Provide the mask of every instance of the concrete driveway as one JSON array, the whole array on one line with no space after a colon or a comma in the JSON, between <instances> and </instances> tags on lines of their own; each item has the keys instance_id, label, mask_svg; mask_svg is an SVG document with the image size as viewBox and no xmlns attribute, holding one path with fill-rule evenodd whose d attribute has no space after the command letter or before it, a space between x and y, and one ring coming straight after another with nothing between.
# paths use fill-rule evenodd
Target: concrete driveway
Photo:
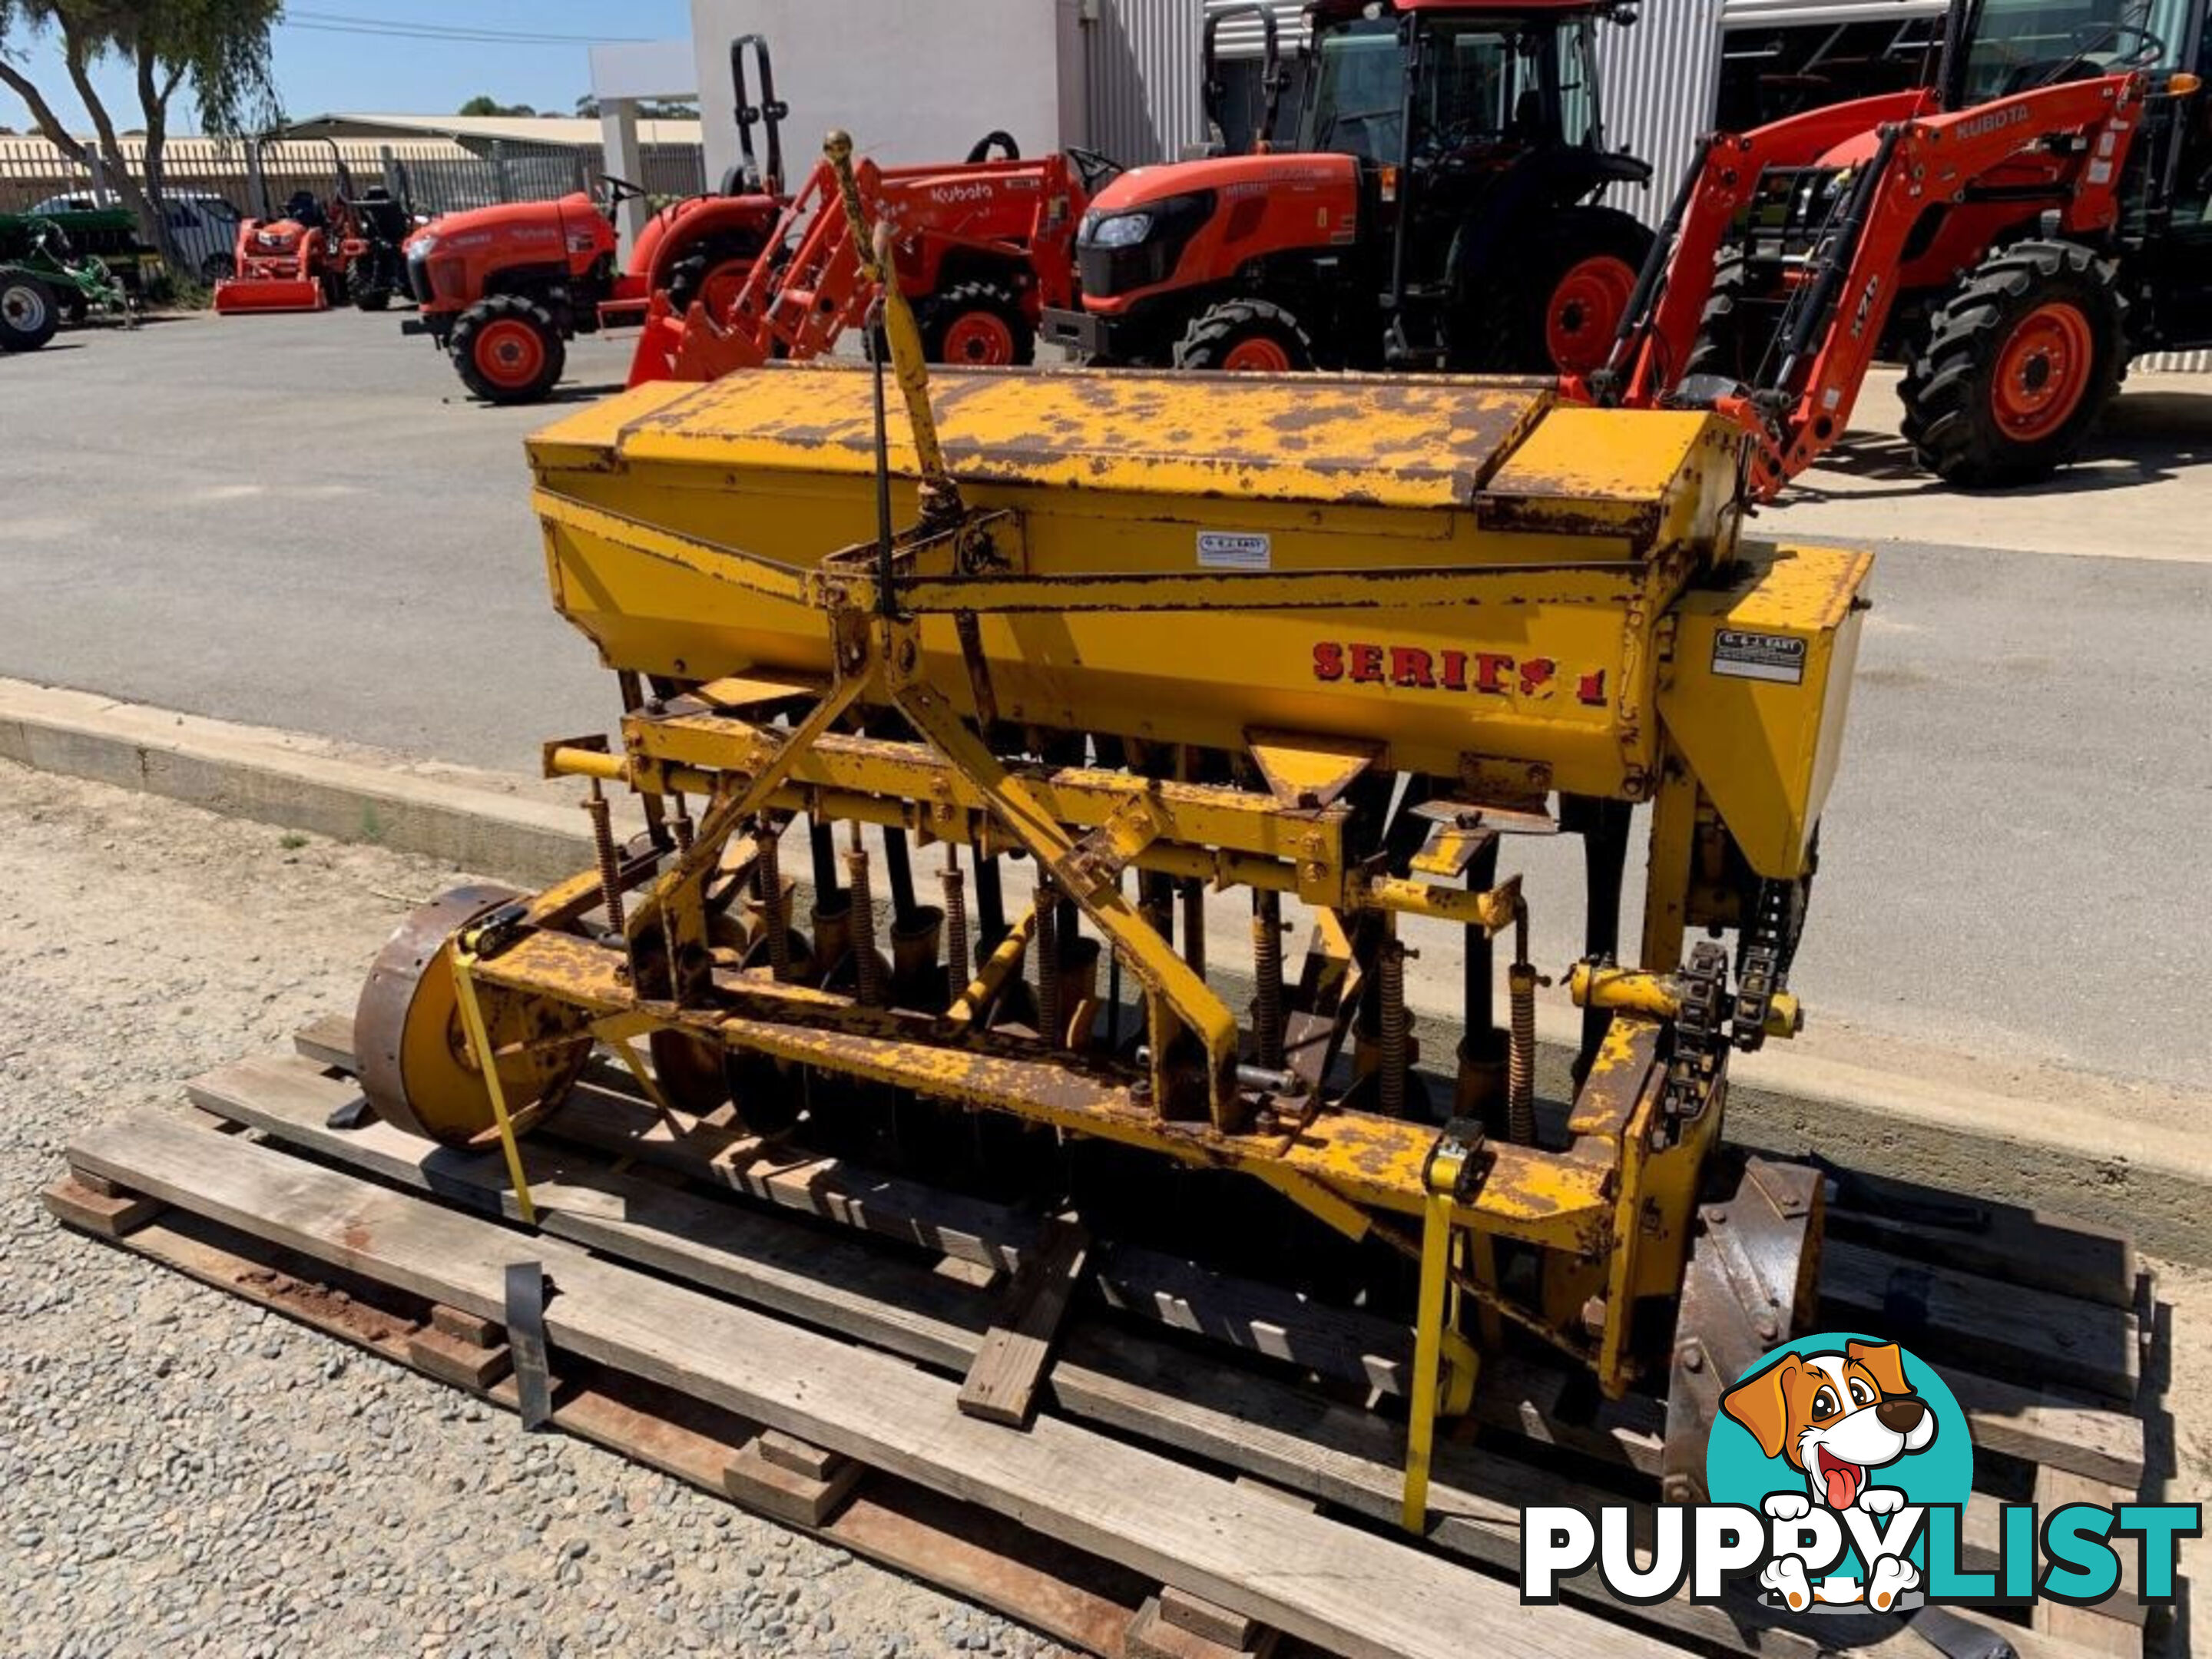
<instances>
[{"instance_id":1,"label":"concrete driveway","mask_svg":"<svg viewBox=\"0 0 2212 1659\"><path fill-rule=\"evenodd\" d=\"M1826 823L1824 870L1797 981L1817 1018L1906 1055L1963 1049L2002 1067L2072 1066L2194 1091L2212 1066L2212 1023L2202 1018L2196 936L2212 906L2205 820L2212 802L2212 382L2139 377L2090 463L2041 491L1963 496L1911 474L1900 456L1888 384L1870 388L1854 441L1762 533L1877 543L1882 556L1844 769ZM191 320L64 337L40 355L0 360L0 442L8 487L0 531L0 673L516 772L532 769L542 737L611 725L613 684L548 606L520 441L547 412L477 406L428 344L398 337L397 319L352 314ZM564 398L593 397L621 383L628 350L617 342L578 342ZM1572 847L1516 844L1538 893L1563 891L1577 863ZM1575 938L1553 926L1541 941L1552 967L1574 954Z\"/></svg>"}]
</instances>

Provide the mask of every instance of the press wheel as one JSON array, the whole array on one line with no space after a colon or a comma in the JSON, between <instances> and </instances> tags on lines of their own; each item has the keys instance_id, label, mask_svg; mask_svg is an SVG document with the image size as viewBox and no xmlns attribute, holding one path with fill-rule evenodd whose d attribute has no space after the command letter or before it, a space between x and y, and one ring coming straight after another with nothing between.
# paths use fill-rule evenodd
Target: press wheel
<instances>
[{"instance_id":1,"label":"press wheel","mask_svg":"<svg viewBox=\"0 0 2212 1659\"><path fill-rule=\"evenodd\" d=\"M489 1092L465 1032L448 943L470 924L520 896L502 885L475 884L458 888L413 913L380 951L356 1009L355 1039L363 1091L380 1116L397 1127L447 1146L480 1144L497 1129ZM591 1054L586 1012L549 999L529 998L477 981L478 1000L499 1064L503 1097L511 1115L559 1103Z\"/></svg>"}]
</instances>

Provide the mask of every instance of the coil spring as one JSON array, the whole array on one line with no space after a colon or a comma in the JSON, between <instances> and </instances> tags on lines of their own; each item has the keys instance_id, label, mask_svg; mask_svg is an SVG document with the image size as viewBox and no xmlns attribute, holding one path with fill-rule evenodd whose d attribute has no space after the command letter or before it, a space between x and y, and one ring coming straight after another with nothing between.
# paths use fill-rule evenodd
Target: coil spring
<instances>
[{"instance_id":1,"label":"coil spring","mask_svg":"<svg viewBox=\"0 0 2212 1659\"><path fill-rule=\"evenodd\" d=\"M865 1006L879 1006L884 1002L883 964L877 952L870 857L860 838L860 825L854 823L851 844L846 854L853 933L853 947L857 956L859 998Z\"/></svg>"},{"instance_id":2,"label":"coil spring","mask_svg":"<svg viewBox=\"0 0 2212 1659\"><path fill-rule=\"evenodd\" d=\"M1513 1145L1534 1146L1536 1138L1534 1103L1536 970L1523 961L1512 965L1508 972L1510 1027L1508 1066L1508 1133Z\"/></svg>"},{"instance_id":3,"label":"coil spring","mask_svg":"<svg viewBox=\"0 0 2212 1659\"><path fill-rule=\"evenodd\" d=\"M590 819L608 932L619 933L624 929L624 910L617 853L611 831L610 805L594 783L592 793L582 805Z\"/></svg>"},{"instance_id":4,"label":"coil spring","mask_svg":"<svg viewBox=\"0 0 2212 1659\"><path fill-rule=\"evenodd\" d=\"M1392 938L1382 942L1377 960L1380 1041L1379 1109L1386 1117L1401 1117L1405 1113L1407 1073L1409 1059L1411 1020L1405 1000L1405 961L1408 952L1401 941Z\"/></svg>"},{"instance_id":5,"label":"coil spring","mask_svg":"<svg viewBox=\"0 0 2212 1659\"><path fill-rule=\"evenodd\" d=\"M1253 929L1256 991L1255 1006L1256 1063L1265 1069L1279 1070L1284 1063L1284 959L1279 896L1270 889L1256 893Z\"/></svg>"},{"instance_id":6,"label":"coil spring","mask_svg":"<svg viewBox=\"0 0 2212 1659\"><path fill-rule=\"evenodd\" d=\"M791 978L791 946L786 898L780 866L781 836L764 818L756 833L756 870L757 896L762 906L773 977L782 982Z\"/></svg>"},{"instance_id":7,"label":"coil spring","mask_svg":"<svg viewBox=\"0 0 2212 1659\"><path fill-rule=\"evenodd\" d=\"M948 843L945 866L941 873L948 982L952 996L959 995L970 981L969 951L964 876L957 862L957 852Z\"/></svg>"}]
</instances>

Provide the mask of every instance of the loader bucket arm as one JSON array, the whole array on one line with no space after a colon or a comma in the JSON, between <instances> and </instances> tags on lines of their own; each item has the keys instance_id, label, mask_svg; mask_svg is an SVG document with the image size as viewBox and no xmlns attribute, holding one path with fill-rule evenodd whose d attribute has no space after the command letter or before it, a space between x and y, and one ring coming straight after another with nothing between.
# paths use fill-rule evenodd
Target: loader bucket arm
<instances>
[{"instance_id":1,"label":"loader bucket arm","mask_svg":"<svg viewBox=\"0 0 2212 1659\"><path fill-rule=\"evenodd\" d=\"M2082 134L2092 159L2069 191L2060 228L2076 236L2102 234L2117 222L2127 150L2149 87L2143 75L2128 74L2043 87L1960 112L1934 112L1924 91L1813 112L1741 136L1709 138L1638 291L1607 369L1571 393L1637 408L1668 404L1713 407L1743 428L1751 441L1750 494L1771 501L1844 434L1898 298L1899 277L1913 232L1929 213L1962 199L1974 183L2017 152L2060 136ZM1790 305L1771 374L1750 387L1685 382L1682 371L1696 345L1720 249L1770 167L1803 165L1868 128L1865 117L1887 105L1898 113L1875 124L1881 141L1853 182L1839 222Z\"/></svg>"},{"instance_id":2,"label":"loader bucket arm","mask_svg":"<svg viewBox=\"0 0 2212 1659\"><path fill-rule=\"evenodd\" d=\"M1743 134L1714 132L1702 141L1648 257L1606 367L1569 392L1607 406L1652 407L1668 397L1696 345L1720 250L1769 167L1806 166L1841 143L1886 123L1912 118L1932 108L1927 93L1915 90L1811 111Z\"/></svg>"}]
</instances>

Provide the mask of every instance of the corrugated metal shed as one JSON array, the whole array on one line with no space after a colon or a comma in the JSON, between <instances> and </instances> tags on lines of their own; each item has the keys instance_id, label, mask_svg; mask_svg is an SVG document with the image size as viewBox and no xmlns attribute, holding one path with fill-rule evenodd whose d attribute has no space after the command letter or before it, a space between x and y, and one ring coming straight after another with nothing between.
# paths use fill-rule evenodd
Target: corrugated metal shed
<instances>
[{"instance_id":1,"label":"corrugated metal shed","mask_svg":"<svg viewBox=\"0 0 2212 1659\"><path fill-rule=\"evenodd\" d=\"M1200 56L1203 15L1202 0L1096 0L1085 16L1089 144L1130 166L1176 159L1206 137L1200 87Z\"/></svg>"},{"instance_id":2,"label":"corrugated metal shed","mask_svg":"<svg viewBox=\"0 0 2212 1659\"><path fill-rule=\"evenodd\" d=\"M1663 216L1677 183L1689 164L1697 137L1710 127L1718 87L1723 0L1663 0L1644 8L1638 21L1627 27L1609 23L1600 27L1599 51L1607 144L1654 164L1653 182L1645 188L1616 187L1613 204L1655 224Z\"/></svg>"},{"instance_id":3,"label":"corrugated metal shed","mask_svg":"<svg viewBox=\"0 0 2212 1659\"><path fill-rule=\"evenodd\" d=\"M1247 14L1228 17L1221 26L1217 38L1219 50L1224 58L1261 58L1264 52L1264 27L1258 18L1249 15L1253 0L1204 0L1206 15L1237 12ZM1279 49L1286 58L1304 49L1310 39L1304 19L1304 0L1265 0L1278 25Z\"/></svg>"}]
</instances>

